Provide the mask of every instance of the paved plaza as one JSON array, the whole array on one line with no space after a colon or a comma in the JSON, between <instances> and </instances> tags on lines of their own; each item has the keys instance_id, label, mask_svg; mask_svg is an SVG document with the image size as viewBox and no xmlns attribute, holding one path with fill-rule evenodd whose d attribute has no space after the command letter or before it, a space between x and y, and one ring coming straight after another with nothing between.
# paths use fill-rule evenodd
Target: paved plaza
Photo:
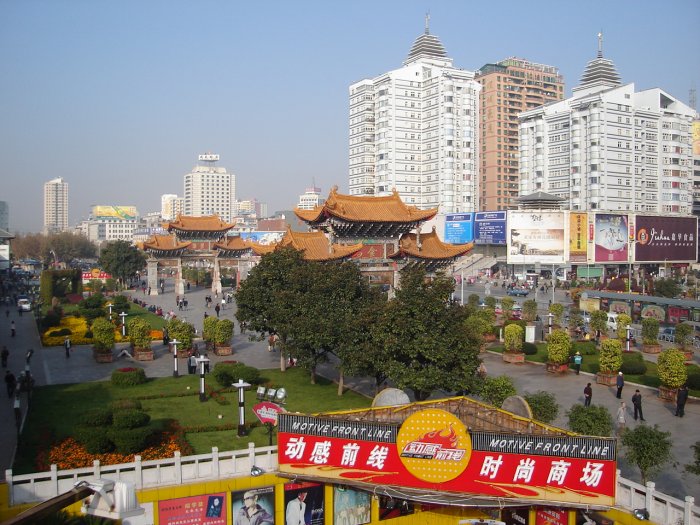
<instances>
[{"instance_id":1,"label":"paved plaza","mask_svg":"<svg viewBox=\"0 0 700 525\"><path fill-rule=\"evenodd\" d=\"M75 346L70 358L66 358L62 347L42 348L33 314L29 313L19 316L15 308L10 308L10 315L3 320L0 332L0 344L6 344L10 350L9 367L16 376L24 369L27 349L35 350L29 364L37 386L45 385L107 380L114 369L126 366L142 366L149 377L172 376L173 357L160 342L153 343L157 358L150 362L137 362L123 356L108 364L99 364L94 361L90 346ZM700 499L700 478L682 472L684 465L692 461L691 445L700 440L697 430L700 417L700 405L693 399L686 405L686 418L674 417L674 405L659 400L655 389L639 386L643 397L644 416L648 424L658 424L661 429L672 432L674 439L674 452L678 467L669 466L655 479L658 490L681 499L688 494ZM589 381L593 387L593 403L604 405L614 414L619 404L613 388L596 385L594 377L588 374L557 376L545 372L543 366L534 364L510 365L503 363L500 354L486 353L481 354L490 376L506 374L513 378L519 393L546 390L554 394L561 408L559 417L554 424L566 428L565 413L572 405L583 402L583 389ZM216 315L213 308L206 309L204 298L212 292L201 287L188 292L188 310L177 311L173 282L168 280L164 295L145 296L140 290L129 292L149 304L160 306L165 311L173 310L175 314L193 323L200 334L205 311L210 315ZM249 334L241 334L237 324L233 341L234 355L230 357L209 356L213 365L218 361L232 358L261 369L279 368L279 353L268 353L266 341L250 341ZM10 468L16 445L16 437L12 404L3 390L0 405L0 413L3 423L0 427L0 465L3 478L5 469ZM358 379L346 378L346 386L370 396L374 393L373 380L366 378ZM624 476L639 481L637 470L620 461L619 466ZM333 379L338 377L332 363L320 367L320 374ZM631 398L637 385L627 383L623 392L623 398L631 408ZM219 315L234 321L235 305L230 303ZM17 325L16 338L10 338L10 323L13 319ZM180 372L187 369L183 358L179 365ZM629 414L628 426L638 425ZM26 398L22 396L22 410L26 413Z\"/></svg>"}]
</instances>

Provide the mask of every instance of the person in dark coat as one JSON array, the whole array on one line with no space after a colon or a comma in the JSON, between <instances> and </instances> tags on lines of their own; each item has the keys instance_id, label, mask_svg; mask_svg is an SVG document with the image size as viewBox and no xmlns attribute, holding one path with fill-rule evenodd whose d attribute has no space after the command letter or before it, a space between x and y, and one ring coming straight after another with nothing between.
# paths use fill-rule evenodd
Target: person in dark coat
<instances>
[{"instance_id":1,"label":"person in dark coat","mask_svg":"<svg viewBox=\"0 0 700 525\"><path fill-rule=\"evenodd\" d=\"M14 375L10 370L6 370L5 379L6 386L9 399L12 398L16 388L16 379Z\"/></svg>"},{"instance_id":2,"label":"person in dark coat","mask_svg":"<svg viewBox=\"0 0 700 525\"><path fill-rule=\"evenodd\" d=\"M622 391L624 386L624 376L622 371L621 370L618 374L616 381L617 390L616 397L621 400Z\"/></svg>"},{"instance_id":3,"label":"person in dark coat","mask_svg":"<svg viewBox=\"0 0 700 525\"><path fill-rule=\"evenodd\" d=\"M639 389L637 389L632 397L632 401L634 409L634 418L635 422L638 418L642 421L646 421L643 417L642 404L642 397Z\"/></svg>"},{"instance_id":4,"label":"person in dark coat","mask_svg":"<svg viewBox=\"0 0 700 525\"><path fill-rule=\"evenodd\" d=\"M586 387L584 389L584 405L585 407L589 407L591 403L592 396L592 392L591 383L588 383Z\"/></svg>"},{"instance_id":5,"label":"person in dark coat","mask_svg":"<svg viewBox=\"0 0 700 525\"><path fill-rule=\"evenodd\" d=\"M676 403L676 409L675 416L684 417L684 408L688 398L688 389L687 385L683 385L677 392Z\"/></svg>"}]
</instances>

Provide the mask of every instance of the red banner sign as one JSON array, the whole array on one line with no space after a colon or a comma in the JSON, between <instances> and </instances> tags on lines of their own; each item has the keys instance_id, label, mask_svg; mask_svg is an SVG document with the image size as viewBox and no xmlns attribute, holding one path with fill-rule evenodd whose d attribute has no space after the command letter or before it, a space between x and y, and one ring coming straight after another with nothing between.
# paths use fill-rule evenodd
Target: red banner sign
<instances>
[{"instance_id":1,"label":"red banner sign","mask_svg":"<svg viewBox=\"0 0 700 525\"><path fill-rule=\"evenodd\" d=\"M162 500L158 502L158 515L160 525L227 525L226 496L223 492L216 494L212 494L166 500Z\"/></svg>"},{"instance_id":2,"label":"red banner sign","mask_svg":"<svg viewBox=\"0 0 700 525\"><path fill-rule=\"evenodd\" d=\"M270 423L276 426L278 419L278 414L285 412L284 408L274 403L265 401L257 404L253 406L253 411L262 424Z\"/></svg>"},{"instance_id":3,"label":"red banner sign","mask_svg":"<svg viewBox=\"0 0 700 525\"><path fill-rule=\"evenodd\" d=\"M103 280L113 277L106 272L102 271L98 269L94 269L86 272L82 272L82 279L85 280L98 279Z\"/></svg>"},{"instance_id":4,"label":"red banner sign","mask_svg":"<svg viewBox=\"0 0 700 525\"><path fill-rule=\"evenodd\" d=\"M401 426L314 418L290 414L281 414L278 438L278 461L282 472L332 479L484 495L497 497L608 505L614 504L616 480L615 441L604 438L505 434L481 432L468 432L463 423L451 413L437 409L426 409L411 415Z\"/></svg>"}]
</instances>

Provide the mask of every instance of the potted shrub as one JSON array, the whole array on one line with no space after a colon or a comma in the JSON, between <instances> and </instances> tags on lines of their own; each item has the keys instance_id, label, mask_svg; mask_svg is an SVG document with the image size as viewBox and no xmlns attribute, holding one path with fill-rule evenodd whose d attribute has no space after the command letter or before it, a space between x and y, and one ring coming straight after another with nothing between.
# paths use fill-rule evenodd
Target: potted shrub
<instances>
[{"instance_id":1,"label":"potted shrub","mask_svg":"<svg viewBox=\"0 0 700 525\"><path fill-rule=\"evenodd\" d=\"M629 315L622 313L618 315L616 322L617 322L617 335L618 339L622 341L626 341L627 337L627 327L631 325L633 319Z\"/></svg>"},{"instance_id":2,"label":"potted shrub","mask_svg":"<svg viewBox=\"0 0 700 525\"><path fill-rule=\"evenodd\" d=\"M139 361L149 361L154 359L154 352L151 346L151 328L149 323L143 319L139 318L134 318L127 321L130 342L132 347L134 358Z\"/></svg>"},{"instance_id":3,"label":"potted shrub","mask_svg":"<svg viewBox=\"0 0 700 525\"><path fill-rule=\"evenodd\" d=\"M484 326L488 325L487 329L483 333L483 339L484 343L488 343L496 341L496 336L491 329L493 329L496 317L493 308L485 307L474 314L484 320Z\"/></svg>"},{"instance_id":4,"label":"potted shrub","mask_svg":"<svg viewBox=\"0 0 700 525\"><path fill-rule=\"evenodd\" d=\"M685 364L685 357L683 353L677 349L673 348L664 351L659 354L657 362L657 369L659 378L661 382L659 389L659 397L663 399L675 401L676 395L678 390L687 380L687 372Z\"/></svg>"},{"instance_id":5,"label":"potted shrub","mask_svg":"<svg viewBox=\"0 0 700 525\"><path fill-rule=\"evenodd\" d=\"M562 326L562 319L564 311L564 306L559 303L554 303L549 306L549 313L553 314L553 324L556 326Z\"/></svg>"},{"instance_id":6,"label":"potted shrub","mask_svg":"<svg viewBox=\"0 0 700 525\"><path fill-rule=\"evenodd\" d=\"M220 319L217 324L214 336L215 349L214 350L215 354L220 356L232 354L231 340L233 335L234 327L234 323L228 319Z\"/></svg>"},{"instance_id":7,"label":"potted shrub","mask_svg":"<svg viewBox=\"0 0 700 525\"><path fill-rule=\"evenodd\" d=\"M484 335L492 330L492 324L482 315L478 315L482 312L477 312L469 317L465 320L465 326L469 333L474 337L480 341L479 347L482 352L486 350L486 345L484 342Z\"/></svg>"},{"instance_id":8,"label":"potted shrub","mask_svg":"<svg viewBox=\"0 0 700 525\"><path fill-rule=\"evenodd\" d=\"M594 334L600 334L600 339L607 338L607 312L600 310L596 310L591 313L590 327Z\"/></svg>"},{"instance_id":9,"label":"potted shrub","mask_svg":"<svg viewBox=\"0 0 700 525\"><path fill-rule=\"evenodd\" d=\"M212 350L214 345L215 336L216 330L217 325L219 321L216 317L210 316L204 319L203 324L202 336L208 350Z\"/></svg>"},{"instance_id":10,"label":"potted shrub","mask_svg":"<svg viewBox=\"0 0 700 525\"><path fill-rule=\"evenodd\" d=\"M580 310L575 309L571 311L569 322L569 331L570 335L580 338L584 324L584 320L582 314L581 316Z\"/></svg>"},{"instance_id":11,"label":"potted shrub","mask_svg":"<svg viewBox=\"0 0 700 525\"><path fill-rule=\"evenodd\" d=\"M504 330L504 345L503 361L510 363L523 363L525 359L525 355L522 350L524 339L524 331L522 327L514 323L506 326Z\"/></svg>"},{"instance_id":12,"label":"potted shrub","mask_svg":"<svg viewBox=\"0 0 700 525\"><path fill-rule=\"evenodd\" d=\"M692 360L693 354L692 347L688 347L691 341L691 334L693 330L692 326L684 322L676 325L674 336L674 341L680 351L684 353L686 362Z\"/></svg>"},{"instance_id":13,"label":"potted shrub","mask_svg":"<svg viewBox=\"0 0 700 525\"><path fill-rule=\"evenodd\" d=\"M647 317L642 320L642 332L643 352L648 353L659 353L661 350L661 346L658 341L659 327L659 321L652 317Z\"/></svg>"},{"instance_id":14,"label":"potted shrub","mask_svg":"<svg viewBox=\"0 0 700 525\"><path fill-rule=\"evenodd\" d=\"M501 299L502 315L502 319L505 321L511 319L515 302L511 297L506 296Z\"/></svg>"},{"instance_id":15,"label":"potted shrub","mask_svg":"<svg viewBox=\"0 0 700 525\"><path fill-rule=\"evenodd\" d=\"M94 342L93 349L93 356L97 362L113 362L113 357L112 350L114 346L115 339L114 328L113 324L103 317L99 317L93 321L91 328Z\"/></svg>"},{"instance_id":16,"label":"potted shrub","mask_svg":"<svg viewBox=\"0 0 700 525\"><path fill-rule=\"evenodd\" d=\"M623 364L622 353L622 342L618 339L606 339L601 345L599 360L599 371L596 375L596 383L606 385L615 385L617 374L620 370Z\"/></svg>"},{"instance_id":17,"label":"potted shrub","mask_svg":"<svg viewBox=\"0 0 700 525\"><path fill-rule=\"evenodd\" d=\"M177 351L178 357L183 358L187 357L192 348L194 333L194 327L190 324L176 318L169 320L167 327L168 332L171 342L168 347L172 350L172 340L178 340Z\"/></svg>"},{"instance_id":18,"label":"potted shrub","mask_svg":"<svg viewBox=\"0 0 700 525\"><path fill-rule=\"evenodd\" d=\"M538 308L537 302L533 299L524 302L522 312L522 319L529 324L534 322L537 316L537 312Z\"/></svg>"},{"instance_id":19,"label":"potted shrub","mask_svg":"<svg viewBox=\"0 0 700 525\"><path fill-rule=\"evenodd\" d=\"M547 366L547 372L560 373L568 371L569 358L572 345L571 340L567 332L563 330L558 329L551 332L547 344L548 359Z\"/></svg>"}]
</instances>

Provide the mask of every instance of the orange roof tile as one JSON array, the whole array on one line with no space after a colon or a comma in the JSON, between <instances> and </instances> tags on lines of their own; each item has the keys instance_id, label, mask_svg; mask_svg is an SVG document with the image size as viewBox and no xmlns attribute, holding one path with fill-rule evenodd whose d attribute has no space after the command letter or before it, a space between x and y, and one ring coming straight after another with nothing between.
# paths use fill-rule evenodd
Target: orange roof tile
<instances>
[{"instance_id":1,"label":"orange roof tile","mask_svg":"<svg viewBox=\"0 0 700 525\"><path fill-rule=\"evenodd\" d=\"M434 226L430 233L420 233L420 249L417 244L418 239L417 234L413 233L402 235L399 244L399 249L394 253L389 255L389 258L396 258L407 255L418 258L435 260L444 259L448 259L461 256L469 252L473 249L473 243L455 245L442 242L438 237Z\"/></svg>"},{"instance_id":2,"label":"orange roof tile","mask_svg":"<svg viewBox=\"0 0 700 525\"><path fill-rule=\"evenodd\" d=\"M143 249L147 250L174 251L188 248L193 243L189 242L178 242L176 237L173 235L153 235L150 240L143 242Z\"/></svg>"},{"instance_id":3,"label":"orange roof tile","mask_svg":"<svg viewBox=\"0 0 700 525\"><path fill-rule=\"evenodd\" d=\"M216 215L195 217L191 216L178 215L177 220L165 223L163 224L164 228L171 232L172 229L186 231L227 231L235 226L225 222Z\"/></svg>"},{"instance_id":4,"label":"orange roof tile","mask_svg":"<svg viewBox=\"0 0 700 525\"><path fill-rule=\"evenodd\" d=\"M391 196L353 196L339 194L334 187L325 203L316 207L312 210L302 210L297 208L293 211L302 220L309 223L320 222L328 216L335 216L353 222L411 222L428 220L437 214L437 209L422 210L414 206L409 206L404 203L395 190Z\"/></svg>"},{"instance_id":5,"label":"orange roof tile","mask_svg":"<svg viewBox=\"0 0 700 525\"><path fill-rule=\"evenodd\" d=\"M348 257L360 250L364 246L360 243L351 245L330 244L329 240L324 233L320 231L306 232L295 232L290 229L288 231L278 245L285 246L291 246L296 249L304 252L304 259L312 261L320 261L335 260Z\"/></svg>"},{"instance_id":6,"label":"orange roof tile","mask_svg":"<svg viewBox=\"0 0 700 525\"><path fill-rule=\"evenodd\" d=\"M253 251L256 255L261 256L273 252L277 247L280 243L262 244L258 243L254 241L249 241L250 246Z\"/></svg>"},{"instance_id":7,"label":"orange roof tile","mask_svg":"<svg viewBox=\"0 0 700 525\"><path fill-rule=\"evenodd\" d=\"M243 250L252 248L251 243L241 238L238 234L237 236L226 237L224 242L219 242L214 244L214 249L227 250Z\"/></svg>"}]
</instances>

